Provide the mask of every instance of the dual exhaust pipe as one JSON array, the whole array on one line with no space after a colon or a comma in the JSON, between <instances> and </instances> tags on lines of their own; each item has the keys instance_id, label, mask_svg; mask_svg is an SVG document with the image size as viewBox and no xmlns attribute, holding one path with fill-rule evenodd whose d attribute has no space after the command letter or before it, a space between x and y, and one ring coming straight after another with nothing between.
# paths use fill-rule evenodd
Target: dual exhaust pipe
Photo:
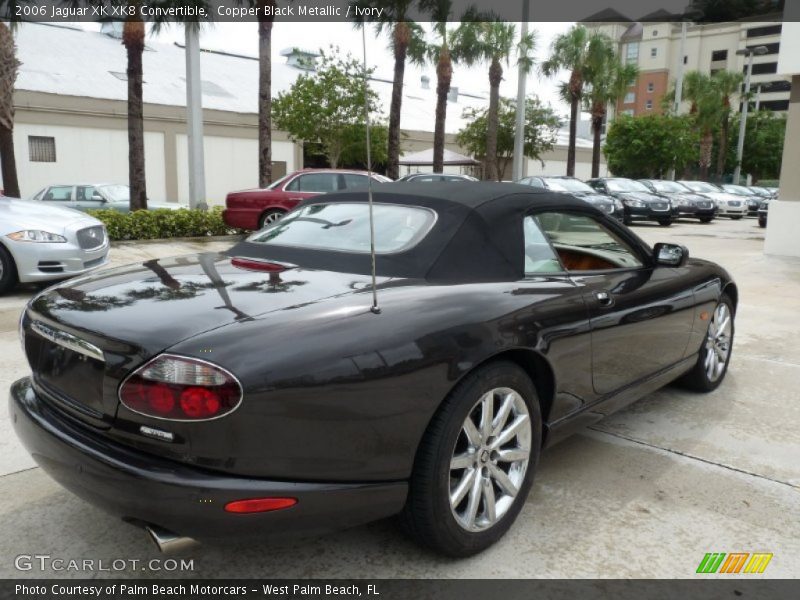
<instances>
[{"instance_id":1,"label":"dual exhaust pipe","mask_svg":"<svg viewBox=\"0 0 800 600\"><path fill-rule=\"evenodd\" d=\"M170 531L154 525L149 525L144 528L161 553L167 554L173 554L181 552L199 545L197 541L192 538L182 536Z\"/></svg>"}]
</instances>

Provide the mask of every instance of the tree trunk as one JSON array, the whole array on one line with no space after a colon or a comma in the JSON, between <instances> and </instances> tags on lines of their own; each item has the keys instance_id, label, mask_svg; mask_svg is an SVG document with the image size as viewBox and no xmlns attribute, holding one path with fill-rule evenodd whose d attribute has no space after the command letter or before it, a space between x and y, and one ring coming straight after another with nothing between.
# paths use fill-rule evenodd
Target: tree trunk
<instances>
[{"instance_id":1,"label":"tree trunk","mask_svg":"<svg viewBox=\"0 0 800 600\"><path fill-rule=\"evenodd\" d=\"M604 108L595 107L592 116L593 146L592 157L591 178L599 178L601 154L601 135L604 116Z\"/></svg>"},{"instance_id":2,"label":"tree trunk","mask_svg":"<svg viewBox=\"0 0 800 600\"><path fill-rule=\"evenodd\" d=\"M490 100L487 121L486 154L484 158L484 175L487 180L501 180L503 175L499 172L497 154L497 142L499 113L499 86L502 79L502 67L497 59L493 59L489 68Z\"/></svg>"},{"instance_id":3,"label":"tree trunk","mask_svg":"<svg viewBox=\"0 0 800 600\"><path fill-rule=\"evenodd\" d=\"M701 139L700 146L700 179L707 182L709 173L713 148L713 134L710 129L704 132L704 133Z\"/></svg>"},{"instance_id":4,"label":"tree trunk","mask_svg":"<svg viewBox=\"0 0 800 600\"><path fill-rule=\"evenodd\" d=\"M443 173L443 161L445 138L445 130L448 96L452 78L452 67L450 53L447 46L443 45L440 51L439 60L437 66L437 100L435 114L435 125L433 147L433 172L438 173Z\"/></svg>"},{"instance_id":5,"label":"tree trunk","mask_svg":"<svg viewBox=\"0 0 800 600\"><path fill-rule=\"evenodd\" d=\"M579 116L579 112L582 87L582 80L580 75L577 71L573 71L570 78L569 87L571 101L570 104L570 113L569 136L567 158L567 176L574 177L575 173L576 151L577 123Z\"/></svg>"},{"instance_id":6,"label":"tree trunk","mask_svg":"<svg viewBox=\"0 0 800 600\"><path fill-rule=\"evenodd\" d=\"M273 17L264 17L258 22L259 32L259 113L258 120L259 160L259 187L266 188L272 181L271 124L272 101L271 96L271 39L273 23ZM263 4L273 6L275 2L271 0Z\"/></svg>"},{"instance_id":7,"label":"tree trunk","mask_svg":"<svg viewBox=\"0 0 800 600\"><path fill-rule=\"evenodd\" d=\"M3 183L3 192L6 196L15 197L21 197L19 186L15 159L13 133L15 111L13 98L19 63L12 33L6 23L0 22L0 165L2 169Z\"/></svg>"},{"instance_id":8,"label":"tree trunk","mask_svg":"<svg viewBox=\"0 0 800 600\"><path fill-rule=\"evenodd\" d=\"M405 65L410 34L410 30L406 22L400 21L395 24L393 32L394 39L393 43L394 57L394 74L389 118L387 160L387 176L393 179L399 178L400 130L400 119L401 115Z\"/></svg>"},{"instance_id":9,"label":"tree trunk","mask_svg":"<svg viewBox=\"0 0 800 600\"><path fill-rule=\"evenodd\" d=\"M142 60L145 43L145 24L139 20L131 20L125 22L123 30L123 42L127 51L128 107L128 121L130 208L131 211L147 209L147 200L145 170L144 138L143 121L143 73Z\"/></svg>"},{"instance_id":10,"label":"tree trunk","mask_svg":"<svg viewBox=\"0 0 800 600\"><path fill-rule=\"evenodd\" d=\"M717 161L716 172L716 179L719 183L722 179L725 169L729 137L730 123L729 117L726 115L723 119L720 135Z\"/></svg>"}]
</instances>

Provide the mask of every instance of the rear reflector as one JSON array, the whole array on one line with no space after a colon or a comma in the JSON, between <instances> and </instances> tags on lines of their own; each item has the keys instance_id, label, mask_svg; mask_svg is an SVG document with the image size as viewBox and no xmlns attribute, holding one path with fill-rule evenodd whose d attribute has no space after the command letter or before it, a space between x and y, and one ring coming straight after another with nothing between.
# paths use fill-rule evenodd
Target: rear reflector
<instances>
[{"instance_id":1,"label":"rear reflector","mask_svg":"<svg viewBox=\"0 0 800 600\"><path fill-rule=\"evenodd\" d=\"M293 498L254 498L229 502L225 506L225 510L231 513L242 514L266 512L279 510L289 508L297 503L297 499Z\"/></svg>"}]
</instances>

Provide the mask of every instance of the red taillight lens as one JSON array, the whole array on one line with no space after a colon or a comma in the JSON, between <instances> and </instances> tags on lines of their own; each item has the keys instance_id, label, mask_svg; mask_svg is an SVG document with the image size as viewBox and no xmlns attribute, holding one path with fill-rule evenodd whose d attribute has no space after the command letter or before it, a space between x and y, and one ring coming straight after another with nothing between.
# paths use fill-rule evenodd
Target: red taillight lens
<instances>
[{"instance_id":1,"label":"red taillight lens","mask_svg":"<svg viewBox=\"0 0 800 600\"><path fill-rule=\"evenodd\" d=\"M149 416L172 420L196 421L217 418L235 410L243 397L241 386L232 374L218 366L200 360L166 354L157 357L137 370L123 382L119 393L122 404L131 410Z\"/></svg>"},{"instance_id":2,"label":"red taillight lens","mask_svg":"<svg viewBox=\"0 0 800 600\"><path fill-rule=\"evenodd\" d=\"M297 504L296 498L254 498L244 500L232 501L225 505L226 512L242 514L266 512L285 509Z\"/></svg>"},{"instance_id":3,"label":"red taillight lens","mask_svg":"<svg viewBox=\"0 0 800 600\"><path fill-rule=\"evenodd\" d=\"M279 273L291 268L293 266L274 262L240 257L235 257L231 259L231 264L236 267L247 270L274 273Z\"/></svg>"}]
</instances>

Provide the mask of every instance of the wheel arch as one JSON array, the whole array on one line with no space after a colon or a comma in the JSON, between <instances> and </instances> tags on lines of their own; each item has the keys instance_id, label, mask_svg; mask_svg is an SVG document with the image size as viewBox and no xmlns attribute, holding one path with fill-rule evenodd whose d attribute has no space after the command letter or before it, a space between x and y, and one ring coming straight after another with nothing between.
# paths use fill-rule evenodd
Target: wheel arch
<instances>
[{"instance_id":1,"label":"wheel arch","mask_svg":"<svg viewBox=\"0 0 800 600\"><path fill-rule=\"evenodd\" d=\"M738 288L735 283L729 282L722 288L722 293L728 295L733 303L734 314L736 314L738 303L739 297Z\"/></svg>"}]
</instances>

